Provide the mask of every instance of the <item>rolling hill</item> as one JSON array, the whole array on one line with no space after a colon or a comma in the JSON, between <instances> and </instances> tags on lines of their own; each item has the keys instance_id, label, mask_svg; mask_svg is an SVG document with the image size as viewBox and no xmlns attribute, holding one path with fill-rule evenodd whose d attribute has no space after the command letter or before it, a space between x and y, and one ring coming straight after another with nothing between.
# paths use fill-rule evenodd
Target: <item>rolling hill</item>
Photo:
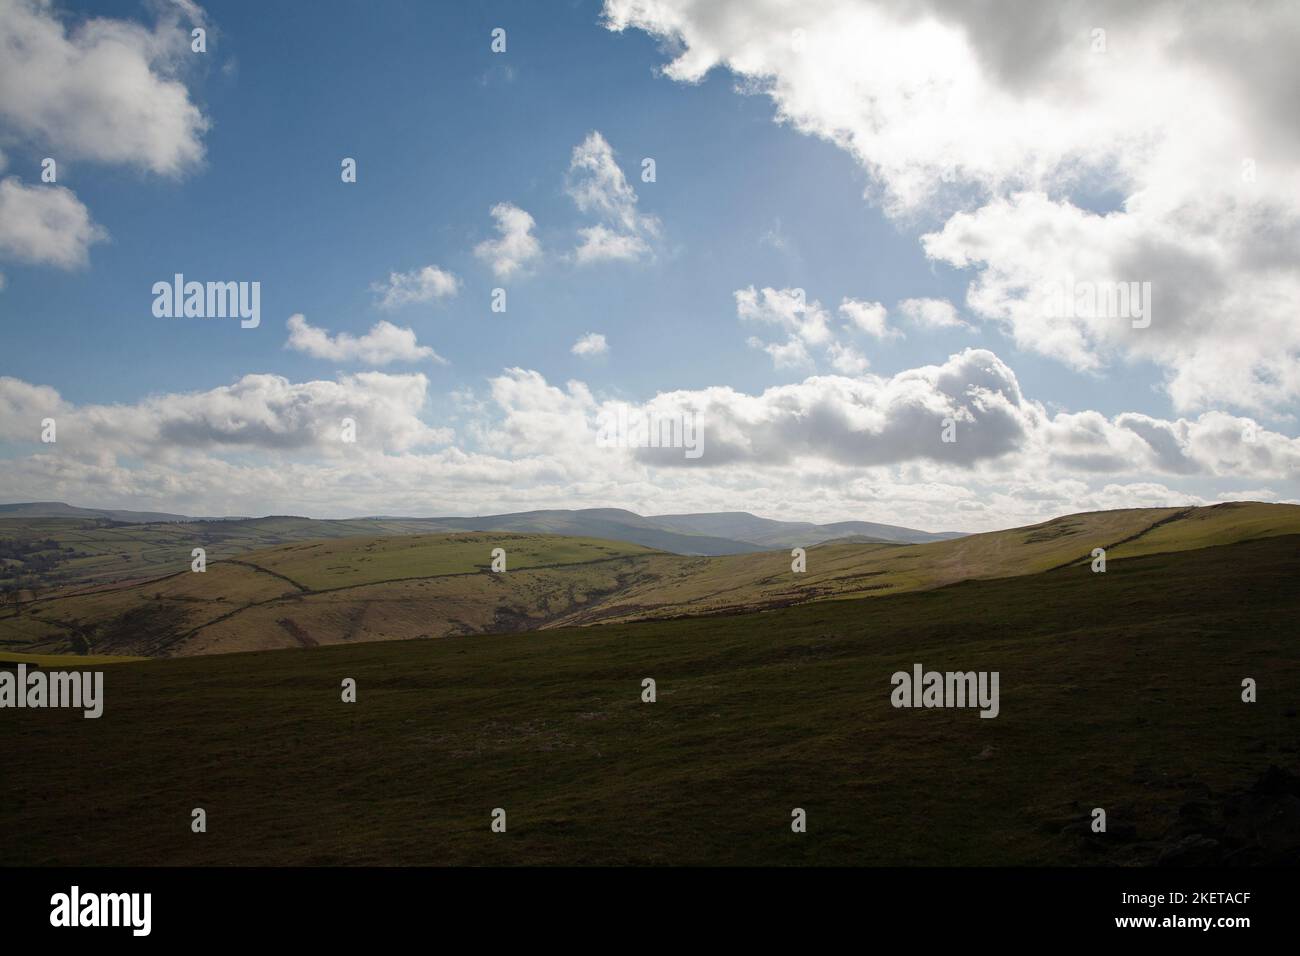
<instances>
[{"instance_id":1,"label":"rolling hill","mask_svg":"<svg viewBox=\"0 0 1300 956\"><path fill-rule=\"evenodd\" d=\"M746 512L728 512L653 516L647 519L661 527L686 533L709 534L771 548L806 547L841 538L899 543L922 543L962 537L960 532L931 533L903 527L860 521L849 521L824 524L772 520L755 516Z\"/></svg>"},{"instance_id":2,"label":"rolling hill","mask_svg":"<svg viewBox=\"0 0 1300 956\"><path fill-rule=\"evenodd\" d=\"M1071 515L1030 527L917 544L831 543L809 549L805 573L793 573L788 551L719 556L685 556L601 539L505 532L461 532L373 537L346 536L259 549L211 562L205 574L192 574L187 553L176 571L126 582L62 589L0 608L0 649L11 652L175 656L512 631L742 613L818 601L884 596L939 588L959 582L1028 576L1065 567L1088 567L1094 548L1105 548L1109 559L1189 550L1300 532L1300 506L1237 503L1197 509L1138 509ZM500 575L487 569L496 546L508 552L508 571Z\"/></svg>"},{"instance_id":3,"label":"rolling hill","mask_svg":"<svg viewBox=\"0 0 1300 956\"><path fill-rule=\"evenodd\" d=\"M15 518L78 518L95 519L125 523L144 523L194 520L185 516L158 512L143 512L124 510L81 508L61 502L27 502L23 503L0 504L0 519Z\"/></svg>"},{"instance_id":4,"label":"rolling hill","mask_svg":"<svg viewBox=\"0 0 1300 956\"><path fill-rule=\"evenodd\" d=\"M600 540L537 535L459 533L427 536L352 537L282 546L212 563L203 574L185 569L142 581L79 589L0 608L0 651L45 653L67 651L96 654L166 656L279 647L310 647L329 643L431 637L496 630L531 629L589 599L628 586L645 558L673 559L641 547ZM506 550L507 572L489 571L494 548Z\"/></svg>"},{"instance_id":5,"label":"rolling hill","mask_svg":"<svg viewBox=\"0 0 1300 956\"><path fill-rule=\"evenodd\" d=\"M829 525L775 521L743 513L643 516L621 509L548 510L475 517L379 517L325 520L291 516L248 518L197 518L161 513L79 508L55 501L0 505L0 547L23 541L53 541L53 547L33 553L26 563L22 554L0 554L0 590L123 580L155 574L187 562L193 547L204 547L213 558L230 558L244 552L297 541L461 531L549 534L625 542L682 555L727 555L818 544L833 539L918 542L953 537L886 525L852 522Z\"/></svg>"},{"instance_id":6,"label":"rolling hill","mask_svg":"<svg viewBox=\"0 0 1300 956\"><path fill-rule=\"evenodd\" d=\"M679 526L670 526L656 518L647 518L619 508L537 511L470 518L454 517L419 519L430 530L457 530L487 532L502 531L521 533L540 533L609 539L637 544L663 551L689 555L712 555L749 553L763 549L759 543L714 534L685 523Z\"/></svg>"}]
</instances>

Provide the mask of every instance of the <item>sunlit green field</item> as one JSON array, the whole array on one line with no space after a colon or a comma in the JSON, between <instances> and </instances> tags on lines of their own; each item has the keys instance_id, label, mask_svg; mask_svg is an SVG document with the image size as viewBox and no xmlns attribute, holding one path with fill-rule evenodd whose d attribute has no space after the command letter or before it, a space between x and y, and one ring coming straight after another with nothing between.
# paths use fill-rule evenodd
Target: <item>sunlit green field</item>
<instances>
[{"instance_id":1,"label":"sunlit green field","mask_svg":"<svg viewBox=\"0 0 1300 956\"><path fill-rule=\"evenodd\" d=\"M832 543L808 549L805 572L794 573L789 551L694 558L601 539L500 532L462 532L427 535L357 536L287 544L211 559L205 574L191 573L187 551L178 571L116 583L74 586L0 609L0 650L156 656L178 656L535 629L747 612L821 600L884 596L977 580L1035 574L1065 566L1088 567L1094 548L1104 548L1109 559L1231 543L1300 531L1300 506L1245 503L1194 509L1143 509L1071 515L1035 526L918 545ZM506 573L489 570L495 548L505 550Z\"/></svg>"},{"instance_id":2,"label":"sunlit green field","mask_svg":"<svg viewBox=\"0 0 1300 956\"><path fill-rule=\"evenodd\" d=\"M634 545L561 536L457 533L452 535L357 538L278 547L211 563L202 574L185 569L157 579L75 590L63 596L0 608L0 650L39 652L60 651L158 656L304 646L351 641L425 637L539 626L556 615L623 586L649 558L673 559ZM506 572L490 571L494 548L505 550Z\"/></svg>"},{"instance_id":3,"label":"sunlit green field","mask_svg":"<svg viewBox=\"0 0 1300 956\"><path fill-rule=\"evenodd\" d=\"M0 518L0 539L34 538L55 540L60 546L71 548L76 554L60 562L56 572L41 583L43 587L58 583L71 584L105 582L170 573L189 566L192 548L203 547L211 561L295 541L417 533L428 528L421 521L400 519L316 520L294 517L272 517L232 520L123 524L83 518L41 517Z\"/></svg>"},{"instance_id":4,"label":"sunlit green field","mask_svg":"<svg viewBox=\"0 0 1300 956\"><path fill-rule=\"evenodd\" d=\"M249 556L247 560L256 566L283 576L311 591L441 575L473 573L490 569L493 551L499 548L505 552L506 570L580 563L625 556L655 553L650 549L626 543L548 535L496 533L463 533L375 538L352 538L287 546Z\"/></svg>"}]
</instances>

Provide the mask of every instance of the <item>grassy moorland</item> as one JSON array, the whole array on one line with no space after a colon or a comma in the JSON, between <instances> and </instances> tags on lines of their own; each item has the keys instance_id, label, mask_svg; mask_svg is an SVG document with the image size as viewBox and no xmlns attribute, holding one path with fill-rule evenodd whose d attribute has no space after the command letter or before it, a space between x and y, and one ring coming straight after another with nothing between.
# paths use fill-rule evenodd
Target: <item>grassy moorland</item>
<instances>
[{"instance_id":1,"label":"grassy moorland","mask_svg":"<svg viewBox=\"0 0 1300 956\"><path fill-rule=\"evenodd\" d=\"M190 573L188 552L177 570L151 578L67 588L0 608L0 652L176 656L447 636L747 612L821 600L887 595L940 587L960 581L1011 577L1088 564L1093 548L1105 547L1109 558L1176 551L1300 532L1300 506L1242 503L1205 508L1128 510L1071 515L1034 526L923 544L832 543L808 549L806 573L792 574L789 551L705 557L668 554L637 545L592 538L501 532L346 537L253 550L212 562L204 574ZM499 546L507 552L507 574L489 571L491 551Z\"/></svg>"},{"instance_id":2,"label":"grassy moorland","mask_svg":"<svg viewBox=\"0 0 1300 956\"><path fill-rule=\"evenodd\" d=\"M0 569L10 567L25 580L35 580L43 592L52 586L100 584L161 576L189 566L193 547L205 548L209 561L232 558L245 553L297 541L415 534L429 530L425 522L403 519L318 520L284 516L242 519L123 523L100 518L45 516L0 516L0 543L49 542L55 547L35 550L17 549L8 557L0 556Z\"/></svg>"},{"instance_id":3,"label":"grassy moorland","mask_svg":"<svg viewBox=\"0 0 1300 956\"><path fill-rule=\"evenodd\" d=\"M600 540L541 535L461 534L342 539L282 546L212 563L203 574L190 571L188 560L181 570L157 578L57 592L54 596L0 608L0 650L168 656L281 647L312 647L324 643L425 637L533 627L595 594L617 589L638 559L656 554L640 546ZM491 572L492 551L499 547L506 551L506 573Z\"/></svg>"},{"instance_id":4,"label":"grassy moorland","mask_svg":"<svg viewBox=\"0 0 1300 956\"><path fill-rule=\"evenodd\" d=\"M1104 575L1075 564L1044 572L861 599L825 601L742 615L114 664L105 671L106 709L99 721L64 711L0 711L0 789L5 831L0 864L975 864L1284 862L1300 853L1295 816L1300 664L1295 626L1300 610L1300 536L1290 534L1194 550L1113 559ZM997 670L1001 676L1001 715L989 721L973 710L904 710L889 706L890 675L917 662L938 670ZM1092 834L1086 826L1094 806L1108 811L1108 833ZM340 702L340 682L349 676L358 683L358 703ZM194 807L208 811L208 833L189 832ZM1259 681L1258 703L1240 701L1244 677ZM507 809L508 833L490 832L490 813ZM808 833L791 833L790 812L807 810ZM641 703L641 680L657 680L658 701Z\"/></svg>"},{"instance_id":5,"label":"grassy moorland","mask_svg":"<svg viewBox=\"0 0 1300 956\"><path fill-rule=\"evenodd\" d=\"M192 547L204 547L211 558L218 559L298 541L467 532L556 535L633 543L662 552L686 555L742 554L810 546L834 539L902 543L940 540L962 536L953 532L932 533L891 525L854 521L820 525L763 518L743 512L731 512L646 516L615 508L554 509L468 517L317 519L289 516L250 518L193 518L175 514L80 508L60 502L0 503L0 599L11 592L44 593L55 587L111 582L167 573L187 564Z\"/></svg>"}]
</instances>

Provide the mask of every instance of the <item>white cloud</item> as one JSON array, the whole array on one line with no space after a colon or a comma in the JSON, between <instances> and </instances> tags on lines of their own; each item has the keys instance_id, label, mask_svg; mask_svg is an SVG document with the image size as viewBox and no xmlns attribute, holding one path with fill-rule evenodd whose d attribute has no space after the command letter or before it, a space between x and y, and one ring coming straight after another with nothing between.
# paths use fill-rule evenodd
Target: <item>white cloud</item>
<instances>
[{"instance_id":1,"label":"white cloud","mask_svg":"<svg viewBox=\"0 0 1300 956\"><path fill-rule=\"evenodd\" d=\"M756 337L748 338L748 344L752 347L762 349L772 358L774 367L778 370L811 367L815 364L808 346L831 346L833 336L830 327L830 316L818 301L807 302L804 290L796 288L774 289L767 286L760 291L751 286L734 292L738 316L741 321L775 326L788 333L785 343L768 343Z\"/></svg>"},{"instance_id":2,"label":"white cloud","mask_svg":"<svg viewBox=\"0 0 1300 956\"><path fill-rule=\"evenodd\" d=\"M548 383L540 372L519 368L510 368L490 380L491 397L501 418L483 424L481 433L484 445L493 453L532 460L540 467L554 469L563 461L565 471L582 462L595 460L594 419L598 406L589 388L581 382L570 380L563 389Z\"/></svg>"},{"instance_id":3,"label":"white cloud","mask_svg":"<svg viewBox=\"0 0 1300 956\"><path fill-rule=\"evenodd\" d=\"M606 355L609 350L606 338L603 334L595 333L587 333L579 338L570 349L571 353L579 357L588 358Z\"/></svg>"},{"instance_id":4,"label":"white cloud","mask_svg":"<svg viewBox=\"0 0 1300 956\"><path fill-rule=\"evenodd\" d=\"M941 230L922 237L927 253L936 259L979 270L968 291L968 305L977 313L1004 326L1019 346L1045 354L1081 370L1102 371L1118 357L1148 359L1165 367L1168 391L1177 408L1193 408L1215 402L1260 409L1284 406L1300 393L1300 324L1295 321L1295 302L1300 301L1300 271L1289 268L1271 241L1294 248L1300 233L1282 217L1269 224L1225 225L1243 211L1227 209L1210 221L1192 222L1188 218L1209 215L1204 200L1178 211L1153 211L1145 200L1134 201L1125 212L1098 215L1035 192L993 201L974 213L955 214ZM1118 288L1120 283L1148 283L1150 315L1137 320L1134 311L1091 306L1083 296L1092 290ZM1067 291L1085 307L1063 309ZM1220 229L1232 229L1234 236L1214 236ZM1243 229L1260 231L1255 237L1241 234Z\"/></svg>"},{"instance_id":5,"label":"white cloud","mask_svg":"<svg viewBox=\"0 0 1300 956\"><path fill-rule=\"evenodd\" d=\"M909 298L898 303L897 308L900 314L911 323L925 329L934 330L953 328L970 329L969 325L958 317L955 307L946 299L924 298Z\"/></svg>"},{"instance_id":6,"label":"white cloud","mask_svg":"<svg viewBox=\"0 0 1300 956\"><path fill-rule=\"evenodd\" d=\"M808 303L803 289L789 288L777 290L769 287L758 290L751 286L734 292L738 317L743 321L774 325L783 329L809 345L823 345L831 340L830 316L817 300Z\"/></svg>"},{"instance_id":7,"label":"white cloud","mask_svg":"<svg viewBox=\"0 0 1300 956\"><path fill-rule=\"evenodd\" d=\"M341 440L343 418L356 421L356 446L366 449L402 452L451 439L449 430L431 428L418 418L427 396L428 380L423 374L397 375L368 371L330 381L293 382L276 375L250 374L229 385L202 391L153 395L135 404L73 405L64 401L55 390L7 377L0 378L0 437L16 441L36 441L42 417L56 418L58 442L42 450L47 454L108 465L120 456L153 460L175 468L178 475L187 469L186 453L199 451L234 454L249 452L330 457L351 454L355 446Z\"/></svg>"},{"instance_id":8,"label":"white cloud","mask_svg":"<svg viewBox=\"0 0 1300 956\"><path fill-rule=\"evenodd\" d=\"M966 303L976 316L1005 326L1020 347L1099 372L1127 359L1147 359L1163 367L1174 406L1187 410L1215 403L1283 411L1300 398L1300 323L1294 319L1300 279L1300 131L1293 92L1300 87L1300 7L1292 3L1224 4L1143 3L986 5L944 0L899 4L858 0L755 4L740 0L606 0L605 19L611 30L638 28L664 40L673 53L664 73L681 82L697 82L714 66L729 68L740 78L739 88L771 97L778 121L844 148L872 177L868 197L905 224L935 217L946 223L926 237L927 254L973 273ZM1048 323L1036 310L1043 285L1073 278L1090 282L1151 282L1154 322L1142 330L1075 314ZM1106 52L1094 52L1092 29L1106 29ZM794 30L805 31L802 51L791 44ZM1100 196L1112 211L1094 210Z\"/></svg>"},{"instance_id":9,"label":"white cloud","mask_svg":"<svg viewBox=\"0 0 1300 956\"><path fill-rule=\"evenodd\" d=\"M693 393L673 393L673 398L694 408L708 428L708 452L701 461L709 468L744 461L773 465L808 457L857 467L913 461L936 461L965 466L1019 449L1040 418L1042 410L1024 400L1014 374L991 351L968 350L940 365L909 370L888 378L864 374L858 377L816 376L794 384L771 387L758 396L748 396L721 386ZM957 442L943 441L945 420L956 421Z\"/></svg>"},{"instance_id":10,"label":"white cloud","mask_svg":"<svg viewBox=\"0 0 1300 956\"><path fill-rule=\"evenodd\" d=\"M1196 419L1160 420L1129 412L1109 418L1095 411L1049 414L1042 404L1025 396L1012 369L986 349L965 349L943 363L906 370L895 375L816 376L751 395L725 386L661 393L639 407L667 414L687 412L697 415L707 437L705 456L691 463L674 449L635 449L630 456L649 465L723 472L742 467L756 484L776 494L789 487L784 469L796 465L812 469L843 468L857 481L881 466L919 468L912 479L940 480L947 487L986 482L1034 500L1045 497L1029 490L1021 475L1053 473L1052 487L1071 481L1085 489L1100 474L1113 486L1121 477L1154 475L1295 480L1300 477L1300 441L1266 429L1249 419L1208 412ZM494 400L506 413L503 423L489 432L492 449L511 455L552 455L575 463L588 459L598 413L619 403L598 401L584 384L572 381L562 390L548 384L538 373L516 369L493 381ZM943 441L945 419L954 421L956 442ZM1110 507L1134 507L1118 497ZM653 481L668 481L660 470Z\"/></svg>"},{"instance_id":11,"label":"white cloud","mask_svg":"<svg viewBox=\"0 0 1300 956\"><path fill-rule=\"evenodd\" d=\"M512 204L503 202L493 206L490 212L496 221L499 239L481 241L475 248L474 253L480 259L488 263L497 277L503 279L508 278L541 254L540 241L530 233L535 225L534 218L527 212Z\"/></svg>"},{"instance_id":12,"label":"white cloud","mask_svg":"<svg viewBox=\"0 0 1300 956\"><path fill-rule=\"evenodd\" d=\"M371 290L379 295L378 306L383 309L393 309L415 303L421 303L455 296L460 290L460 280L454 274L435 265L431 265L406 273L391 272L386 282L372 283Z\"/></svg>"},{"instance_id":13,"label":"white cloud","mask_svg":"<svg viewBox=\"0 0 1300 956\"><path fill-rule=\"evenodd\" d=\"M831 344L828 349L828 357L833 368L842 374L851 376L860 374L868 369L870 364L867 358L853 346L836 342Z\"/></svg>"},{"instance_id":14,"label":"white cloud","mask_svg":"<svg viewBox=\"0 0 1300 956\"><path fill-rule=\"evenodd\" d=\"M815 363L804 342L792 336L783 343L768 343L756 337L747 338L747 343L750 347L762 350L770 356L776 369L795 369L812 367Z\"/></svg>"},{"instance_id":15,"label":"white cloud","mask_svg":"<svg viewBox=\"0 0 1300 956\"><path fill-rule=\"evenodd\" d=\"M787 336L785 342L767 342L755 336L746 340L750 346L764 351L770 356L776 369L813 368L816 364L811 349L820 349L832 369L846 375L859 375L871 365L868 359L852 344L835 340L831 314L815 299L809 302L803 289L795 288L774 289L769 287L758 290L751 286L734 292L738 316L742 321L773 326L783 330ZM845 329L865 332L879 339L901 338L901 332L887 326L885 307L879 303L844 298L838 310L846 320Z\"/></svg>"},{"instance_id":16,"label":"white cloud","mask_svg":"<svg viewBox=\"0 0 1300 956\"><path fill-rule=\"evenodd\" d=\"M293 314L288 321L289 337L284 347L318 358L341 362L362 362L374 365L385 365L395 362L417 362L427 360L440 364L448 363L430 347L418 345L415 330L399 327L386 321L377 322L364 336L356 337L344 331L332 337L325 329L311 326L302 314Z\"/></svg>"},{"instance_id":17,"label":"white cloud","mask_svg":"<svg viewBox=\"0 0 1300 956\"><path fill-rule=\"evenodd\" d=\"M1300 441L1263 428L1250 419L1216 413L1172 420L1086 411L1053 415L1023 393L1012 370L988 350L968 349L940 363L888 375L818 376L752 393L721 387L659 393L632 408L664 415L693 413L701 428L703 457L687 461L679 449L600 448L595 441L599 416L623 402L598 397L581 381L552 386L539 372L512 368L490 380L489 400L452 395L461 420L456 432L425 424L428 382L423 375L364 374L298 384L274 375L251 375L222 388L151 396L127 405L74 405L49 388L0 377L0 438L7 441L5 493L12 500L50 500L200 513L280 513L287 508L313 515L487 513L571 506L576 495L591 506L627 507L646 513L747 509L760 514L828 521L856 518L937 530L975 530L1025 524L1072 511L1214 502L1222 499L1300 497ZM58 420L58 444L38 442L43 417ZM343 417L358 421L356 444L338 440ZM943 418L956 421L956 443L942 442Z\"/></svg>"},{"instance_id":18,"label":"white cloud","mask_svg":"<svg viewBox=\"0 0 1300 956\"><path fill-rule=\"evenodd\" d=\"M849 322L853 328L879 339L884 340L904 337L902 332L889 326L887 322L887 311L883 303L844 298L839 305L839 311Z\"/></svg>"},{"instance_id":19,"label":"white cloud","mask_svg":"<svg viewBox=\"0 0 1300 956\"><path fill-rule=\"evenodd\" d=\"M638 230L637 197L614 158L612 148L598 131L592 131L582 143L574 147L570 164L567 191L581 212L593 214L630 232Z\"/></svg>"},{"instance_id":20,"label":"white cloud","mask_svg":"<svg viewBox=\"0 0 1300 956\"><path fill-rule=\"evenodd\" d=\"M34 385L15 378L5 376L0 378L0 437L13 440L34 440L40 434L40 422L43 418L57 415L71 407L64 402L56 389L48 386Z\"/></svg>"},{"instance_id":21,"label":"white cloud","mask_svg":"<svg viewBox=\"0 0 1300 956\"><path fill-rule=\"evenodd\" d=\"M650 246L638 235L619 233L603 225L597 225L579 229L581 241L573 254L579 265L603 261L636 261L649 254Z\"/></svg>"},{"instance_id":22,"label":"white cloud","mask_svg":"<svg viewBox=\"0 0 1300 956\"><path fill-rule=\"evenodd\" d=\"M90 213L70 189L53 185L25 186L14 176L0 181L0 255L28 263L52 265L66 269L86 265L90 245L107 239L107 232L92 221Z\"/></svg>"},{"instance_id":23,"label":"white cloud","mask_svg":"<svg viewBox=\"0 0 1300 956\"><path fill-rule=\"evenodd\" d=\"M198 163L203 156L202 136L209 125L179 77L189 54L189 23L201 21L202 11L192 3L162 6L153 29L129 21L102 17L89 17L68 29L52 4L38 0L0 0L0 78L0 123L25 140L64 156L131 165L173 177Z\"/></svg>"},{"instance_id":24,"label":"white cloud","mask_svg":"<svg viewBox=\"0 0 1300 956\"><path fill-rule=\"evenodd\" d=\"M662 227L656 217L638 212L636 193L628 183L614 156L612 148L597 130L573 149L565 190L581 212L593 215L601 221L595 225L578 230L582 240L575 252L576 261L583 264L607 260L635 261L651 254L650 242L659 236Z\"/></svg>"}]
</instances>

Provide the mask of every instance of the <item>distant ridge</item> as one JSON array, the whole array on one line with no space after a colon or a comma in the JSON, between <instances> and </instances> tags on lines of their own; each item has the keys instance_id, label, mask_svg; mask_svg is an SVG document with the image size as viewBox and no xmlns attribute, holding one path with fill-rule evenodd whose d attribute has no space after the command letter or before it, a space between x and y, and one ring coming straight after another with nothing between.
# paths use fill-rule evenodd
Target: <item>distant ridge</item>
<instances>
[{"instance_id":1,"label":"distant ridge","mask_svg":"<svg viewBox=\"0 0 1300 956\"><path fill-rule=\"evenodd\" d=\"M815 544L850 537L876 542L921 543L964 537L962 532L927 532L904 527L861 521L848 521L825 524L783 521L761 518L746 512L725 512L655 516L645 519L665 527L681 530L691 526L704 532L773 547L794 546L809 543Z\"/></svg>"},{"instance_id":2,"label":"distant ridge","mask_svg":"<svg viewBox=\"0 0 1300 956\"><path fill-rule=\"evenodd\" d=\"M534 511L476 517L445 517L401 520L428 522L432 526L448 530L509 531L579 535L631 542L683 554L719 555L808 546L845 538L871 543L923 543L965 536L956 532L932 533L898 526L861 522L843 522L827 525L762 518L746 512L732 512L645 516L622 509L538 510Z\"/></svg>"},{"instance_id":3,"label":"distant ridge","mask_svg":"<svg viewBox=\"0 0 1300 956\"><path fill-rule=\"evenodd\" d=\"M714 556L810 546L836 540L875 543L917 544L964 536L957 532L932 533L904 527L868 522L848 521L824 525L768 519L745 512L731 512L643 516L627 510L612 508L540 510L483 516L407 517L388 516L357 519L313 519L271 515L261 518L197 518L176 514L76 507L59 501L0 504L0 518L81 518L140 524L168 522L225 521L253 524L291 521L296 526L285 540L336 537L346 534L426 533L440 531L506 531L590 537L628 542L678 554Z\"/></svg>"},{"instance_id":4,"label":"distant ridge","mask_svg":"<svg viewBox=\"0 0 1300 956\"><path fill-rule=\"evenodd\" d=\"M26 503L0 504L0 517L54 517L97 518L130 523L145 523L195 520L187 516L156 512L142 512L122 510L83 508L69 505L62 502L28 502Z\"/></svg>"}]
</instances>

